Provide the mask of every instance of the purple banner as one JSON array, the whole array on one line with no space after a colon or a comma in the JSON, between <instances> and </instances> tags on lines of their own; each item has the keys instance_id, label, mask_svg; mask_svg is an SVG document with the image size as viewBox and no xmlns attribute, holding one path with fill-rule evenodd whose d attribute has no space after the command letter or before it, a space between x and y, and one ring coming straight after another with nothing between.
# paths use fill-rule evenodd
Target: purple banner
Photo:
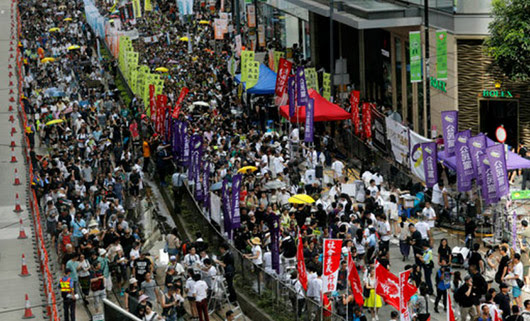
<instances>
[{"instance_id":1,"label":"purple banner","mask_svg":"<svg viewBox=\"0 0 530 321\"><path fill-rule=\"evenodd\" d=\"M426 186L430 188L438 183L437 162L437 147L435 142L421 143L424 170Z\"/></svg>"},{"instance_id":2,"label":"purple banner","mask_svg":"<svg viewBox=\"0 0 530 321\"><path fill-rule=\"evenodd\" d=\"M305 132L304 139L305 142L313 142L314 132L314 99L310 98L308 103L306 106Z\"/></svg>"},{"instance_id":3,"label":"purple banner","mask_svg":"<svg viewBox=\"0 0 530 321\"><path fill-rule=\"evenodd\" d=\"M276 271L279 275L280 271L280 257L279 253L280 225L280 216L272 212L271 217L272 215L271 239L271 257L272 269Z\"/></svg>"},{"instance_id":4,"label":"purple banner","mask_svg":"<svg viewBox=\"0 0 530 321\"><path fill-rule=\"evenodd\" d=\"M193 142L192 149L192 162L194 170L193 175L193 179L195 183L195 199L200 202L203 200L203 189L201 181L202 169L202 137L199 135L194 135L192 141Z\"/></svg>"},{"instance_id":5,"label":"purple banner","mask_svg":"<svg viewBox=\"0 0 530 321\"><path fill-rule=\"evenodd\" d=\"M295 115L296 103L295 79L295 78L291 76L291 77L288 78L288 92L289 112L289 117L291 118Z\"/></svg>"},{"instance_id":6,"label":"purple banner","mask_svg":"<svg viewBox=\"0 0 530 321\"><path fill-rule=\"evenodd\" d=\"M474 174L472 162L468 146L467 141L471 136L470 130L465 130L467 131L458 132L456 136L455 148L456 158L457 176L457 180L458 190L461 192L469 191L472 187L472 181Z\"/></svg>"},{"instance_id":7,"label":"purple banner","mask_svg":"<svg viewBox=\"0 0 530 321\"><path fill-rule=\"evenodd\" d=\"M190 138L188 134L186 132L186 124L184 124L183 129L183 133L181 137L181 142L182 146L181 151L181 157L182 165L186 167L188 167L190 162Z\"/></svg>"},{"instance_id":8,"label":"purple banner","mask_svg":"<svg viewBox=\"0 0 530 321\"><path fill-rule=\"evenodd\" d=\"M232 180L232 184L231 207L231 228L234 229L241 227L240 208L240 192L242 181L242 174L238 174L233 176Z\"/></svg>"},{"instance_id":9,"label":"purple banner","mask_svg":"<svg viewBox=\"0 0 530 321\"><path fill-rule=\"evenodd\" d=\"M224 229L228 236L228 238L231 238L231 221L230 212L231 214L230 205L230 193L229 184L227 179L224 179L222 184L221 197L221 208L224 220L223 219L224 225Z\"/></svg>"},{"instance_id":10,"label":"purple banner","mask_svg":"<svg viewBox=\"0 0 530 321\"><path fill-rule=\"evenodd\" d=\"M300 106L305 106L308 104L309 96L306 81L304 67L297 67L296 78L297 100L297 105Z\"/></svg>"},{"instance_id":11,"label":"purple banner","mask_svg":"<svg viewBox=\"0 0 530 321\"><path fill-rule=\"evenodd\" d=\"M209 180L210 174L210 162L205 161L207 162L204 162L203 179L203 184L202 182L203 190L204 200L204 205L208 212L208 216L209 220L211 220L210 203L210 192L209 194L210 184Z\"/></svg>"},{"instance_id":12,"label":"purple banner","mask_svg":"<svg viewBox=\"0 0 530 321\"><path fill-rule=\"evenodd\" d=\"M441 111L442 122L443 134L445 150L444 149L446 156L451 156L455 155L456 135L458 132L458 111Z\"/></svg>"},{"instance_id":13,"label":"purple banner","mask_svg":"<svg viewBox=\"0 0 530 321\"><path fill-rule=\"evenodd\" d=\"M486 137L483 133L472 137L468 139L467 143L469 150L471 158L474 171L474 175L476 179L477 186L481 186L483 174L482 171L482 167L480 163L480 155L484 154L486 146Z\"/></svg>"},{"instance_id":14,"label":"purple banner","mask_svg":"<svg viewBox=\"0 0 530 321\"><path fill-rule=\"evenodd\" d=\"M480 164L482 168L483 178L481 187L482 197L484 199L485 205L488 205L497 202L498 199L497 196L496 188L492 173L488 159L485 153L479 156Z\"/></svg>"},{"instance_id":15,"label":"purple banner","mask_svg":"<svg viewBox=\"0 0 530 321\"><path fill-rule=\"evenodd\" d=\"M515 251L516 250L518 249L517 242L517 215L516 211L513 211L512 222L512 247Z\"/></svg>"},{"instance_id":16,"label":"purple banner","mask_svg":"<svg viewBox=\"0 0 530 321\"><path fill-rule=\"evenodd\" d=\"M493 178L497 192L497 197L500 198L505 195L509 193L509 183L507 173L505 152L504 149L504 144L498 144L486 148L486 154L488 158L490 165Z\"/></svg>"},{"instance_id":17,"label":"purple banner","mask_svg":"<svg viewBox=\"0 0 530 321\"><path fill-rule=\"evenodd\" d=\"M173 120L171 124L171 139L172 153L175 160L178 160L179 135L180 133L179 130L179 123L177 120Z\"/></svg>"}]
</instances>

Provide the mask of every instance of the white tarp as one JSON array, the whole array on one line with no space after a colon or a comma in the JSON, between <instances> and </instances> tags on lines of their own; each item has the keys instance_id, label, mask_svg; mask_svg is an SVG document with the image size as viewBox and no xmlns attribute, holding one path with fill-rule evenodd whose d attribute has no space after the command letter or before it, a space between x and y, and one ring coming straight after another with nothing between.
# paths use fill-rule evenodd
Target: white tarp
<instances>
[{"instance_id":1,"label":"white tarp","mask_svg":"<svg viewBox=\"0 0 530 321\"><path fill-rule=\"evenodd\" d=\"M216 195L215 193L211 192L210 193L210 206L211 220L212 220L221 226L225 223L222 222L221 211L221 198Z\"/></svg>"},{"instance_id":2,"label":"white tarp","mask_svg":"<svg viewBox=\"0 0 530 321\"><path fill-rule=\"evenodd\" d=\"M387 137L391 144L391 147L394 158L398 163L402 164L406 164L407 159L409 151L409 141L408 128L402 125L396 121L389 117L386 117L386 127Z\"/></svg>"}]
</instances>

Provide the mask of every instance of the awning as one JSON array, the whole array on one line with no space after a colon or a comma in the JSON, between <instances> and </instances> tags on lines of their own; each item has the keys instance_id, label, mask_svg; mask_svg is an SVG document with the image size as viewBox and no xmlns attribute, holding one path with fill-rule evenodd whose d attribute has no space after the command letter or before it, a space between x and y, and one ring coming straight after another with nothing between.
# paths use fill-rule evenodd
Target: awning
<instances>
[{"instance_id":1,"label":"awning","mask_svg":"<svg viewBox=\"0 0 530 321\"><path fill-rule=\"evenodd\" d=\"M313 89L309 89L309 96L314 99L314 122L331 121L337 121L349 119L351 118L351 114L347 112L343 109L337 105L330 102L320 95ZM294 123L297 123L295 122L304 123L306 116L305 111L305 105L297 108L295 115L289 120ZM289 119L289 106L285 105L280 107L280 113L282 117Z\"/></svg>"},{"instance_id":2,"label":"awning","mask_svg":"<svg viewBox=\"0 0 530 321\"><path fill-rule=\"evenodd\" d=\"M276 73L269 68L263 64L260 64L259 75L258 83L253 87L248 90L247 93L254 94L269 95L275 93L276 77ZM241 83L241 75L237 74L235 77L237 83ZM245 84L243 82L244 89L246 89Z\"/></svg>"}]
</instances>

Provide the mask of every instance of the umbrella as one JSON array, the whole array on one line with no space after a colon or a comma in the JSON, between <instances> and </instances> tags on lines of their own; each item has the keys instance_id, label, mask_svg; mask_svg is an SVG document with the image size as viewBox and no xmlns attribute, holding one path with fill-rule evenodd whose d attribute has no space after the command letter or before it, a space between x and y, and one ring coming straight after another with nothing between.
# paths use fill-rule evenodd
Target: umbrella
<instances>
[{"instance_id":1,"label":"umbrella","mask_svg":"<svg viewBox=\"0 0 530 321\"><path fill-rule=\"evenodd\" d=\"M212 185L211 184L210 191L214 191L221 190L222 188L222 184L223 182L222 181L218 182L217 182ZM231 187L232 184L230 183L228 183L228 187Z\"/></svg>"},{"instance_id":2,"label":"umbrella","mask_svg":"<svg viewBox=\"0 0 530 321\"><path fill-rule=\"evenodd\" d=\"M304 194L298 194L293 196L288 199L288 202L294 204L307 204L314 203L315 201L311 196Z\"/></svg>"},{"instance_id":3,"label":"umbrella","mask_svg":"<svg viewBox=\"0 0 530 321\"><path fill-rule=\"evenodd\" d=\"M181 41L189 41L189 38L187 37L182 37L178 39Z\"/></svg>"},{"instance_id":4,"label":"umbrella","mask_svg":"<svg viewBox=\"0 0 530 321\"><path fill-rule=\"evenodd\" d=\"M65 95L65 93L61 91L57 88L55 87L50 88L46 89L45 94L46 95L50 97L60 97Z\"/></svg>"},{"instance_id":5,"label":"umbrella","mask_svg":"<svg viewBox=\"0 0 530 321\"><path fill-rule=\"evenodd\" d=\"M199 106L210 107L210 106L207 102L201 101L197 101L199 102L193 102L192 104L195 106Z\"/></svg>"},{"instance_id":6,"label":"umbrella","mask_svg":"<svg viewBox=\"0 0 530 321\"><path fill-rule=\"evenodd\" d=\"M50 28L49 31L50 32L55 32L61 30L57 27L52 27L54 28Z\"/></svg>"},{"instance_id":7,"label":"umbrella","mask_svg":"<svg viewBox=\"0 0 530 321\"><path fill-rule=\"evenodd\" d=\"M72 21L73 19L69 17L68 18L64 18L63 21Z\"/></svg>"},{"instance_id":8,"label":"umbrella","mask_svg":"<svg viewBox=\"0 0 530 321\"><path fill-rule=\"evenodd\" d=\"M201 20L200 19L199 24L203 25L210 24L210 21L206 20Z\"/></svg>"},{"instance_id":9,"label":"umbrella","mask_svg":"<svg viewBox=\"0 0 530 321\"><path fill-rule=\"evenodd\" d=\"M42 59L41 62L41 63L54 62L55 60L55 58L51 57L46 57Z\"/></svg>"},{"instance_id":10,"label":"umbrella","mask_svg":"<svg viewBox=\"0 0 530 321\"><path fill-rule=\"evenodd\" d=\"M48 121L46 124L47 126L57 124L64 122L64 120L62 119L53 119L55 120Z\"/></svg>"},{"instance_id":11,"label":"umbrella","mask_svg":"<svg viewBox=\"0 0 530 321\"><path fill-rule=\"evenodd\" d=\"M70 46L66 49L71 50L75 50L80 49L80 46L78 45L74 45Z\"/></svg>"},{"instance_id":12,"label":"umbrella","mask_svg":"<svg viewBox=\"0 0 530 321\"><path fill-rule=\"evenodd\" d=\"M283 182L278 180L272 180L274 181L270 181L264 184L264 188L268 190L271 190L283 188L287 185Z\"/></svg>"},{"instance_id":13,"label":"umbrella","mask_svg":"<svg viewBox=\"0 0 530 321\"><path fill-rule=\"evenodd\" d=\"M243 173L245 174L252 173L258 169L257 167L253 166L245 166L241 168L238 171L238 173Z\"/></svg>"},{"instance_id":14,"label":"umbrella","mask_svg":"<svg viewBox=\"0 0 530 321\"><path fill-rule=\"evenodd\" d=\"M165 67L159 67L154 70L156 71L165 73L169 71L169 69Z\"/></svg>"}]
</instances>

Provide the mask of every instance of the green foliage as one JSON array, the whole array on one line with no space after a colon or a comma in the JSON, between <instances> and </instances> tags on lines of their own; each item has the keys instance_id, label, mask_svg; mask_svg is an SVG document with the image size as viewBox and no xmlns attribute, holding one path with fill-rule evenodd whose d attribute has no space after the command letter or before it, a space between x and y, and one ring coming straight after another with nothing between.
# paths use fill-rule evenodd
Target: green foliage
<instances>
[{"instance_id":1,"label":"green foliage","mask_svg":"<svg viewBox=\"0 0 530 321\"><path fill-rule=\"evenodd\" d=\"M492 11L493 21L489 24L489 28L491 35L485 42L489 55L491 56L504 74L514 80L526 80L530 78L530 0L492 0Z\"/></svg>"}]
</instances>

